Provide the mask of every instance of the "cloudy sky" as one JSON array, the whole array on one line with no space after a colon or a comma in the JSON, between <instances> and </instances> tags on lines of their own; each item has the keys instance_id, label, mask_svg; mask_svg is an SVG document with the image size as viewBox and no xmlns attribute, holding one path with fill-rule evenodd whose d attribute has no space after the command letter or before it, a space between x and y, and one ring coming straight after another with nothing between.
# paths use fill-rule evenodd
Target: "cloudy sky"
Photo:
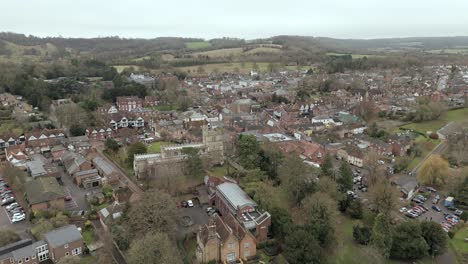
<instances>
[{"instance_id":1,"label":"cloudy sky","mask_svg":"<svg viewBox=\"0 0 468 264\"><path fill-rule=\"evenodd\" d=\"M1 13L0 18L0 31L5 31L44 36L84 37L113 36L151 38L162 36L173 36L211 38L227 36L247 39L287 34L292 35L323 36L341 38L374 38L424 36L453 36L468 35L468 0L285 0L126 0L0 0Z\"/></svg>"}]
</instances>

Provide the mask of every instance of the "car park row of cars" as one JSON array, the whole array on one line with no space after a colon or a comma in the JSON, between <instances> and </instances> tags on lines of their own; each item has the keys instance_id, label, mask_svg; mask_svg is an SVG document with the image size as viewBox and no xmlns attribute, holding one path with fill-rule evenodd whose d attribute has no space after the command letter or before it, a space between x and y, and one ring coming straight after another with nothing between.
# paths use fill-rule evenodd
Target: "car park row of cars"
<instances>
[{"instance_id":1,"label":"car park row of cars","mask_svg":"<svg viewBox=\"0 0 468 264\"><path fill-rule=\"evenodd\" d=\"M427 212L429 209L423 205L417 205L408 210L406 207L401 208L400 211L400 212L405 214L408 217L412 218L416 218Z\"/></svg>"},{"instance_id":2,"label":"car park row of cars","mask_svg":"<svg viewBox=\"0 0 468 264\"><path fill-rule=\"evenodd\" d=\"M23 208L17 203L13 192L7 183L0 177L0 195L1 205L4 206L6 211L10 218L12 223L16 223L22 221L26 219L26 216Z\"/></svg>"},{"instance_id":3,"label":"car park row of cars","mask_svg":"<svg viewBox=\"0 0 468 264\"><path fill-rule=\"evenodd\" d=\"M457 225L459 221L459 217L453 214L446 214L444 217L445 220L441 223L442 228L445 232L449 232L450 229L456 225Z\"/></svg>"}]
</instances>

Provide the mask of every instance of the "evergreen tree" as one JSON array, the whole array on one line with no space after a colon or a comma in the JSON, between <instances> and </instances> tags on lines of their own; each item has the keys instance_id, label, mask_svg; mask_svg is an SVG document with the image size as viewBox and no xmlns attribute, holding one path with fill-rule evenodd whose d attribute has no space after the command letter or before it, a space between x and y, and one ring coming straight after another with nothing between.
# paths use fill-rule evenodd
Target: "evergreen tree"
<instances>
[{"instance_id":1,"label":"evergreen tree","mask_svg":"<svg viewBox=\"0 0 468 264\"><path fill-rule=\"evenodd\" d=\"M392 247L393 240L392 239L391 224L389 220L388 216L381 213L376 216L372 232L371 244L381 253L383 257L387 258L390 256L390 252Z\"/></svg>"},{"instance_id":2,"label":"evergreen tree","mask_svg":"<svg viewBox=\"0 0 468 264\"><path fill-rule=\"evenodd\" d=\"M345 192L353 189L353 176L352 171L349 165L346 161L343 160L339 169L340 173L340 177L337 180L338 185L339 183L339 187L342 192Z\"/></svg>"}]
</instances>

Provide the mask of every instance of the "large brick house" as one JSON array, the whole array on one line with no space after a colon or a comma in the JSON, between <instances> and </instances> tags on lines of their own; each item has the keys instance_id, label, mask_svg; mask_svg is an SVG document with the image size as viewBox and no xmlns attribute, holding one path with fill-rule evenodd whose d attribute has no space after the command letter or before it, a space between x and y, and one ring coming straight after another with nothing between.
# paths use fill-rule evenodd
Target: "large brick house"
<instances>
[{"instance_id":1,"label":"large brick house","mask_svg":"<svg viewBox=\"0 0 468 264\"><path fill-rule=\"evenodd\" d=\"M259 210L257 204L235 183L226 182L216 186L216 191L211 198L211 202L216 206L224 218L231 214L239 222L255 235L257 243L264 242L267 238L269 226L271 225L271 217L269 213L265 211L263 212Z\"/></svg>"},{"instance_id":2,"label":"large brick house","mask_svg":"<svg viewBox=\"0 0 468 264\"><path fill-rule=\"evenodd\" d=\"M78 229L75 225L67 225L51 231L45 234L43 240L35 242L29 239L20 240L20 241L12 243L0 248L0 264L35 264L47 261L52 261L52 263L56 263L66 256L78 256L82 255L84 245L82 236Z\"/></svg>"},{"instance_id":3,"label":"large brick house","mask_svg":"<svg viewBox=\"0 0 468 264\"><path fill-rule=\"evenodd\" d=\"M211 261L224 261L229 262L241 259L246 260L256 255L256 244L266 241L271 223L271 216L268 212L259 210L256 203L235 183L227 181L216 186L215 191L210 197L211 204L216 206L220 213L220 215L215 214L208 224L201 227L197 235L197 258L200 262L205 263Z\"/></svg>"},{"instance_id":4,"label":"large brick house","mask_svg":"<svg viewBox=\"0 0 468 264\"><path fill-rule=\"evenodd\" d=\"M200 228L197 238L197 260L201 263L207 263L211 261L222 262L226 262L230 263L239 259L248 259L251 257L256 255L256 244L255 237L250 232L246 232L244 228L234 219L232 215L227 216L231 219L233 226L228 225L219 215L215 215L210 219L209 223L201 227Z\"/></svg>"},{"instance_id":5,"label":"large brick house","mask_svg":"<svg viewBox=\"0 0 468 264\"><path fill-rule=\"evenodd\" d=\"M117 107L119 111L130 111L134 109L143 107L143 100L135 96L120 96L122 97L117 97L116 100Z\"/></svg>"}]
</instances>

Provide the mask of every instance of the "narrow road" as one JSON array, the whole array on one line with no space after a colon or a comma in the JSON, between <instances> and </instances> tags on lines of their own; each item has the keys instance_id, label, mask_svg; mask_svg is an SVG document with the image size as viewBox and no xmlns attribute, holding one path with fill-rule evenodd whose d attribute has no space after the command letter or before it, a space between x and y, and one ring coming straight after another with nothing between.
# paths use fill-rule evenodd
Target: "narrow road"
<instances>
[{"instance_id":1,"label":"narrow road","mask_svg":"<svg viewBox=\"0 0 468 264\"><path fill-rule=\"evenodd\" d=\"M442 154L445 150L447 147L446 141L444 140L443 140L430 152L414 167L412 171L411 170L412 175L416 175L417 172L421 166L431 155L438 154Z\"/></svg>"}]
</instances>

